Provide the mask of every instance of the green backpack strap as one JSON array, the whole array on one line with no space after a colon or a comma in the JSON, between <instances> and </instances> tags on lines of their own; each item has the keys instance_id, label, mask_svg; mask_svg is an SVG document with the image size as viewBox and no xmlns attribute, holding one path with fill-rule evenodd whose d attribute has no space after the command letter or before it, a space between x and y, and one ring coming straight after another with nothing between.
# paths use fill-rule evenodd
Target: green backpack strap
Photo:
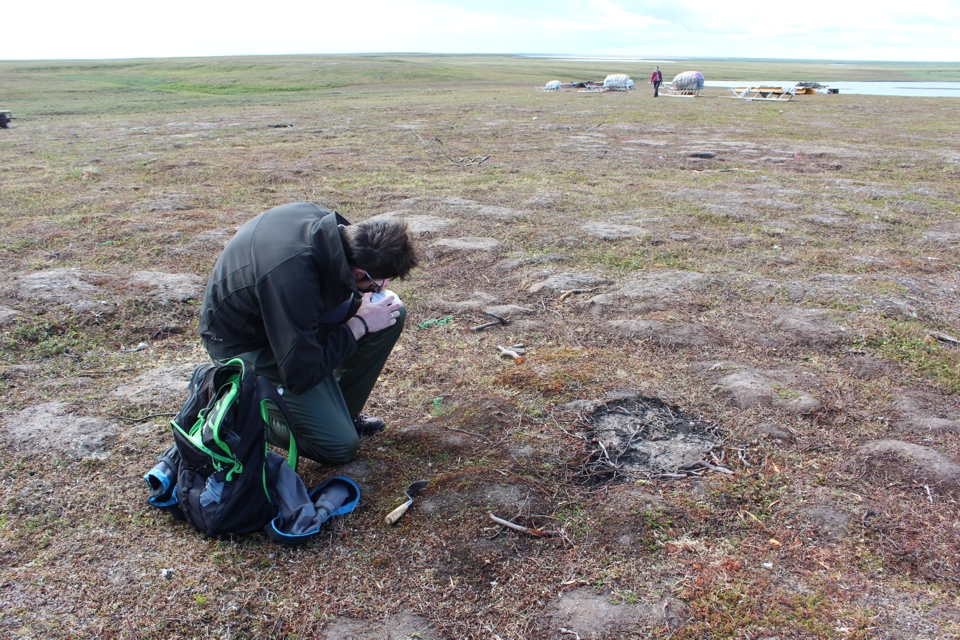
<instances>
[{"instance_id":1,"label":"green backpack strap","mask_svg":"<svg viewBox=\"0 0 960 640\"><path fill-rule=\"evenodd\" d=\"M270 408L278 409L287 424L289 434L289 444L287 462L291 469L296 470L299 458L295 430L294 421L278 389L265 377L259 376L257 382L261 408L261 414L266 424L270 425Z\"/></svg>"},{"instance_id":2,"label":"green backpack strap","mask_svg":"<svg viewBox=\"0 0 960 640\"><path fill-rule=\"evenodd\" d=\"M196 422L187 429L173 420L171 427L177 430L195 447L210 457L217 468L231 467L225 480L232 481L233 474L242 472L243 466L229 444L221 439L221 423L239 394L239 375L232 373L217 391L213 405L200 411ZM212 442L204 440L207 433L211 436Z\"/></svg>"}]
</instances>

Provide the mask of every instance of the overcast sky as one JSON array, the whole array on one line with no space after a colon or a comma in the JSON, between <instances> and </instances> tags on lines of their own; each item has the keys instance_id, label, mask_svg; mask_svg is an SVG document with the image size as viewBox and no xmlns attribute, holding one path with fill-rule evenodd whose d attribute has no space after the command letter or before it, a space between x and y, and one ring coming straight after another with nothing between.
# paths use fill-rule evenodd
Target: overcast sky
<instances>
[{"instance_id":1,"label":"overcast sky","mask_svg":"<svg viewBox=\"0 0 960 640\"><path fill-rule=\"evenodd\" d=\"M487 53L526 53L657 58L674 57L725 57L929 61L960 61L960 0L635 0L234 0L230 2L207 0L21 0L3 5L0 26L0 60L113 58L377 52Z\"/></svg>"}]
</instances>

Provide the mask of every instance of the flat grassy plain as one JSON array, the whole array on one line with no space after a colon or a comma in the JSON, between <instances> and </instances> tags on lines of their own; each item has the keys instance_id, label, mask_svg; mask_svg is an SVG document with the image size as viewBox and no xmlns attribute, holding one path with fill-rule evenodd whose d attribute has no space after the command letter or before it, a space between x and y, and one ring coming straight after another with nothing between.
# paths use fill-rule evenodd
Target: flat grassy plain
<instances>
[{"instance_id":1,"label":"flat grassy plain","mask_svg":"<svg viewBox=\"0 0 960 640\"><path fill-rule=\"evenodd\" d=\"M698 99L652 98L647 64L496 57L382 55L69 62L0 62L0 105L18 118L0 134L0 404L0 637L15 638L960 638L960 267L960 99L817 95L782 103L748 103L708 90ZM260 535L213 541L147 505L143 475L171 440L166 422L182 401L191 367L205 359L195 331L199 297L219 250L240 224L271 206L306 199L334 208L354 222L378 215L404 216L418 233L423 266L394 288L409 306L408 327L367 408L388 421L389 430L363 442L357 461L337 469L302 460L300 471L310 486L337 472L352 476L364 491L359 508L303 548L281 548ZM631 393L659 401L715 426L719 439L699 466L633 474L603 447L596 414L628 403ZM666 77L697 68L709 79L960 80L960 65L712 60L660 64ZM634 76L638 89L628 93L537 92L548 80L598 80L615 71ZM382 523L410 481L432 481L393 528ZM483 307L508 316L512 324L475 333ZM552 534L543 538L502 528L489 513ZM497 345L525 344L524 362L498 357Z\"/></svg>"}]
</instances>

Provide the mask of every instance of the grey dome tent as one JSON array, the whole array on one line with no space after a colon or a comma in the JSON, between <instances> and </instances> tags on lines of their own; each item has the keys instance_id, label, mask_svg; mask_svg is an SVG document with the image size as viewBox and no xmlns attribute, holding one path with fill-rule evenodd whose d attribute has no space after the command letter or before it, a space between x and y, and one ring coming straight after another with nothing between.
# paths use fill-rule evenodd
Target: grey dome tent
<instances>
[{"instance_id":1,"label":"grey dome tent","mask_svg":"<svg viewBox=\"0 0 960 640\"><path fill-rule=\"evenodd\" d=\"M665 95L676 97L697 97L704 86L704 77L702 73L698 71L685 71L675 76L673 80L667 88Z\"/></svg>"}]
</instances>

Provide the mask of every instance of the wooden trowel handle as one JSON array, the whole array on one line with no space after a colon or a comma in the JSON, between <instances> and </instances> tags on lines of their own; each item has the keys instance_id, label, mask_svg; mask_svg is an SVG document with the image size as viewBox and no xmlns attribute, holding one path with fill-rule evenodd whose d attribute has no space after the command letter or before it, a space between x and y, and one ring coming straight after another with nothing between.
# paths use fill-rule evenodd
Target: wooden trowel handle
<instances>
[{"instance_id":1,"label":"wooden trowel handle","mask_svg":"<svg viewBox=\"0 0 960 640\"><path fill-rule=\"evenodd\" d=\"M412 503L412 500L408 500L408 501L402 504L389 513L385 518L385 522L389 525L393 524L407 511L409 507Z\"/></svg>"}]
</instances>

